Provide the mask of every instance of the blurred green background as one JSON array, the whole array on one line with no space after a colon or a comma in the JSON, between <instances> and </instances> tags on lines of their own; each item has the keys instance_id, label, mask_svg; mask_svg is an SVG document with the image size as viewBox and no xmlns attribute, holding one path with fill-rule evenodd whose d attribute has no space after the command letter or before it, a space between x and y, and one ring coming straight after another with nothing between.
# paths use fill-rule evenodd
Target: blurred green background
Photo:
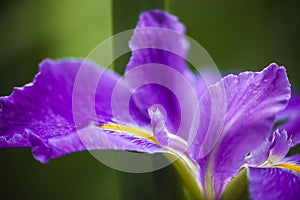
<instances>
[{"instance_id":1,"label":"blurred green background","mask_svg":"<svg viewBox=\"0 0 300 200\"><path fill-rule=\"evenodd\" d=\"M0 24L0 95L9 95L14 86L20 86L31 81L37 71L38 63L45 58L84 57L99 43L114 33L134 27L137 21L140 10L155 6L162 7L164 4L156 0L134 0L129 2L120 0L84 0L42 0L13 0L9 1L1 1ZM262 0L242 1L234 0L224 1L194 0L168 0L168 10L179 18L187 26L187 34L200 43L211 55L220 70L225 71L260 70L271 62L276 62L286 67L294 89L300 89L300 85L298 61L300 49L300 14L298 10L300 2L295 0L280 1ZM1 175L0 184L1 198L10 199L139 199L182 199L184 191L174 169L170 167L151 173L139 174L128 174L111 169L100 163L87 152L81 152L53 160L45 165L41 164L34 160L29 149L0 149Z\"/></svg>"}]
</instances>

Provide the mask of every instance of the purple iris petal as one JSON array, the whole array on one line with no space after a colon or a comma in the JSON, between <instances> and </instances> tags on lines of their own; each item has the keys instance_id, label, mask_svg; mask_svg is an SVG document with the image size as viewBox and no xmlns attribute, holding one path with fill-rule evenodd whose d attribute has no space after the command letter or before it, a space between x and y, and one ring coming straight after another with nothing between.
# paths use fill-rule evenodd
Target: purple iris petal
<instances>
[{"instance_id":1,"label":"purple iris petal","mask_svg":"<svg viewBox=\"0 0 300 200\"><path fill-rule=\"evenodd\" d=\"M166 116L166 114L163 109L160 105L153 105L148 109L149 115L151 119L151 122L153 133L155 137L159 142L161 144L165 146L169 143L168 142L167 132L165 128Z\"/></svg>"},{"instance_id":2,"label":"purple iris petal","mask_svg":"<svg viewBox=\"0 0 300 200\"><path fill-rule=\"evenodd\" d=\"M56 63L50 60L45 60L39 67L40 71L33 82L24 86L23 88L15 88L13 94L8 97L1 97L1 111L0 115L1 124L0 128L1 138L1 147L20 146L30 146L30 142L28 139L28 135L32 132L41 137L53 137L67 134L75 130L74 129L72 118L72 108L71 99L73 83L78 69L81 63L76 60L68 60Z\"/></svg>"},{"instance_id":3,"label":"purple iris petal","mask_svg":"<svg viewBox=\"0 0 300 200\"><path fill-rule=\"evenodd\" d=\"M202 172L202 174L211 173L214 191L217 197L220 195L224 187L239 170L243 164L246 154L252 151L260 146L268 136L271 131L275 118L277 112L284 109L290 97L290 85L287 79L285 69L275 64L271 64L269 67L258 73L248 72L242 73L237 76L230 75L225 77L218 83L211 87L209 91L201 98L200 103L204 105L213 97L219 97L219 102L215 102L209 107L199 107L205 112L210 113L210 115L204 114L200 115L203 119L201 120L200 129L196 142L204 144L199 148L198 161L206 163L202 168L207 170ZM221 110L224 105L226 106L226 112L225 119L219 116ZM224 102L224 95L221 87L224 87L226 99L226 105ZM219 131L217 134L215 130ZM204 168L208 166L208 169Z\"/></svg>"},{"instance_id":4,"label":"purple iris petal","mask_svg":"<svg viewBox=\"0 0 300 200\"><path fill-rule=\"evenodd\" d=\"M295 165L300 166L300 154L298 154L296 155L290 156L283 159L279 162L277 163L287 163Z\"/></svg>"},{"instance_id":5,"label":"purple iris petal","mask_svg":"<svg viewBox=\"0 0 300 200\"><path fill-rule=\"evenodd\" d=\"M154 11L145 12L140 15L139 21L137 25L133 35L129 43L129 45L132 51L132 56L127 66L126 71L138 66L149 63L157 63L162 64L173 67L174 69L188 77L193 77L193 74L189 70L184 59L187 53L189 45L187 41L184 36L185 28L183 24L178 21L177 17L174 16L162 11L158 10L152 10Z\"/></svg>"},{"instance_id":6,"label":"purple iris petal","mask_svg":"<svg viewBox=\"0 0 300 200\"><path fill-rule=\"evenodd\" d=\"M151 119L151 123L154 137L156 138L161 145L168 147L172 149L181 153L185 152L187 150L188 144L187 142L180 137L168 132L166 128L165 127L166 117L166 113L164 109L161 105L153 105L148 109L149 115Z\"/></svg>"},{"instance_id":7,"label":"purple iris petal","mask_svg":"<svg viewBox=\"0 0 300 200\"><path fill-rule=\"evenodd\" d=\"M208 88L209 86L214 84L221 80L221 78L220 74L216 73L216 71L209 68L205 68L200 70L199 69L199 74L196 78L195 88L196 88L197 97L200 99L200 98L205 92Z\"/></svg>"},{"instance_id":8,"label":"purple iris petal","mask_svg":"<svg viewBox=\"0 0 300 200\"><path fill-rule=\"evenodd\" d=\"M257 168L249 167L248 175L249 177L249 191L253 199L258 200L279 200L283 199L288 200L294 200L299 199L300 193L300 173L295 172L287 169L271 167L272 168Z\"/></svg>"},{"instance_id":9,"label":"purple iris petal","mask_svg":"<svg viewBox=\"0 0 300 200\"><path fill-rule=\"evenodd\" d=\"M279 132L277 129L276 131L274 131L272 136L270 140L266 140L261 146L254 151L246 158L245 162L250 166L258 166L266 162L267 161L272 163L276 163L282 160L287 154L290 149L291 145L291 140L286 131Z\"/></svg>"},{"instance_id":10,"label":"purple iris petal","mask_svg":"<svg viewBox=\"0 0 300 200\"><path fill-rule=\"evenodd\" d=\"M141 132L140 122L148 118L148 108L156 103L162 105L166 111L166 128L174 134L181 126L187 130L182 132L189 135L189 123L181 123L181 116L187 117L186 122L192 121L193 112L198 103L188 100L194 97L194 92L189 85L194 77L192 73L185 64L184 57L187 51L188 44L184 38L184 26L178 22L177 18L161 11L150 11L142 14L134 35L130 43L133 53L131 60L128 65L124 81L118 75L104 70L90 63L84 63L80 60L44 61L40 66L40 71L33 82L24 88L18 89L10 96L1 98L1 112L0 141L1 147L32 147L34 156L43 163L47 160L73 152L88 149L106 149L133 150L150 153L162 150L153 136L150 126L144 128L151 139L141 136L127 132ZM163 28L164 31L157 31L149 38L142 29L148 27ZM161 44L160 49L150 49L139 46L146 41L155 44ZM131 119L127 118L126 110L129 110L124 103L124 98L131 96L129 108ZM171 40L165 40L166 29L170 34ZM116 84L119 89L115 97L113 94ZM139 70L140 65L150 64ZM183 98L178 102L178 96ZM155 84L150 83L155 79ZM181 111L185 110L185 116ZM148 125L147 121L142 125ZM141 87L136 86L143 83Z\"/></svg>"},{"instance_id":11,"label":"purple iris petal","mask_svg":"<svg viewBox=\"0 0 300 200\"><path fill-rule=\"evenodd\" d=\"M46 60L40 64L40 71L31 84L28 84L22 88L16 88L11 96L5 97L1 97L0 102L1 106L0 119L0 147L32 147L35 158L42 162L46 162L47 160L73 152L89 149L107 149L134 150L151 153L160 149L156 144L147 140L124 133L124 131L117 131L113 134L109 131L100 128L101 123L112 123L111 100L111 95L114 86L120 77L112 72L106 71L90 63L84 63L87 73L81 81L79 88L75 88L81 93L76 101L82 104L82 109L72 109L72 91L77 73L84 61L68 59L59 61ZM96 91L90 90L91 86L92 80L100 77L102 75ZM101 99L95 107L91 106L91 98ZM74 123L73 115L80 116L80 123ZM91 114L95 109L97 114L96 118Z\"/></svg>"},{"instance_id":12,"label":"purple iris petal","mask_svg":"<svg viewBox=\"0 0 300 200\"><path fill-rule=\"evenodd\" d=\"M281 129L285 129L289 135L290 137L292 134L292 146L294 146L300 143L300 98L298 94L292 93L292 95L288 105L285 110L282 111L278 114L277 119L279 121L283 120L285 123L278 127Z\"/></svg>"},{"instance_id":13,"label":"purple iris petal","mask_svg":"<svg viewBox=\"0 0 300 200\"><path fill-rule=\"evenodd\" d=\"M257 166L262 164L267 161L269 156L270 150L272 143L271 141L267 140L265 141L264 141L262 145L258 148L252 152L251 153L250 155L246 157L245 162L247 165L252 166Z\"/></svg>"},{"instance_id":14,"label":"purple iris petal","mask_svg":"<svg viewBox=\"0 0 300 200\"><path fill-rule=\"evenodd\" d=\"M123 129L116 125L115 117L125 119L122 123L133 123L122 116L123 110L119 109L116 117L112 109L112 93L120 77L112 72L105 72L96 66L88 66L80 67L84 62L77 60L71 60L55 61L47 60L40 65L40 72L31 84L15 91L11 96L1 98L1 112L0 141L1 147L25 146L32 147L35 157L42 162L46 162L48 159L74 152L87 149L107 149L134 150L151 153L162 149L154 143L144 138L128 135ZM134 53L128 65L126 73L127 82L131 87L138 81L147 79L147 77L154 77L158 80L165 81L164 85L169 86L175 83L179 84L180 97L183 93L188 94L186 86L193 76L184 63L184 57L187 51L188 44L184 38L184 26L178 22L177 18L161 11L150 11L142 14L137 28L157 27L174 32L172 40L164 40L165 32L153 32L156 34L144 38L143 30L137 29L130 43ZM139 129L139 121L149 117L147 112L149 107L154 104L160 104L167 110L167 124L170 131L175 132L179 128L181 112L178 101L169 87L149 84L138 88L132 96L129 87L118 84L125 96L131 95L130 113L132 118L137 122L136 128ZM174 70L173 76L158 69L150 71L142 70L147 73L137 79L129 72L139 65L157 63L166 65L166 71ZM140 49L139 45L146 41L155 44L161 44L161 49ZM123 100L121 93L121 97L114 98L120 108L129 109L120 106ZM189 108L189 115L194 110L191 105ZM188 101L183 101L183 105L189 105ZM147 129L151 133L152 129Z\"/></svg>"},{"instance_id":15,"label":"purple iris petal","mask_svg":"<svg viewBox=\"0 0 300 200\"><path fill-rule=\"evenodd\" d=\"M163 106L166 111L167 116L166 125L167 129L172 133L176 134L180 128L180 124L186 123L184 132L189 132L188 127L190 124L193 109L191 104L186 101L180 104L178 96L185 96L178 93L193 93L192 88L196 79L194 75L189 69L185 60L189 45L184 35L185 29L184 25L178 21L177 17L171 15L165 12L157 10L147 12L142 13L129 45L132 51L132 56L126 68L125 76L129 77L128 82L130 86L142 85L132 96L138 108L131 106L131 110L138 109L141 116L139 120L143 120L142 124L148 124L150 121L148 114L148 108L155 104L159 104ZM192 86L186 86L189 82ZM181 112L183 109L187 114ZM134 78L132 74L135 70ZM189 98L187 94L185 99Z\"/></svg>"},{"instance_id":16,"label":"purple iris petal","mask_svg":"<svg viewBox=\"0 0 300 200\"><path fill-rule=\"evenodd\" d=\"M287 134L287 132L286 131L278 132L280 131L275 131L273 134L273 142L271 147L269 156L268 160L274 163L275 163L283 159L287 154L290 149L291 145L291 141L292 141Z\"/></svg>"}]
</instances>

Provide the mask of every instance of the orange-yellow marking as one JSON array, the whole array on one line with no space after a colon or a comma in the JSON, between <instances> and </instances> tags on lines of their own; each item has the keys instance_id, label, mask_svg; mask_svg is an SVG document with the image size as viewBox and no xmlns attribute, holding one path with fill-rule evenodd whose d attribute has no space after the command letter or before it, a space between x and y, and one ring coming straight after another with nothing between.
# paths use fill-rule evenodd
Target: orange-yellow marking
<instances>
[{"instance_id":1,"label":"orange-yellow marking","mask_svg":"<svg viewBox=\"0 0 300 200\"><path fill-rule=\"evenodd\" d=\"M287 169L300 173L300 166L297 166L292 164L286 163L282 163L284 164L277 164L273 166Z\"/></svg>"},{"instance_id":2,"label":"orange-yellow marking","mask_svg":"<svg viewBox=\"0 0 300 200\"><path fill-rule=\"evenodd\" d=\"M109 124L104 124L100 126L101 128L109 130L124 131L135 135L140 137L145 138L149 140L158 145L159 145L159 143L154 136L150 134L134 128L124 126Z\"/></svg>"}]
</instances>

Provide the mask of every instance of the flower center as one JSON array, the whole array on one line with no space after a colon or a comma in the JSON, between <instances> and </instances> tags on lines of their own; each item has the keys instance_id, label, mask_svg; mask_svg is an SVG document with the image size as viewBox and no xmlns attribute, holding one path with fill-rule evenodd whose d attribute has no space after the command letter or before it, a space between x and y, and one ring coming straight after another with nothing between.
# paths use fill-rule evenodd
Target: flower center
<instances>
[{"instance_id":1,"label":"flower center","mask_svg":"<svg viewBox=\"0 0 300 200\"><path fill-rule=\"evenodd\" d=\"M144 138L151 141L152 142L160 146L159 142L158 142L154 136L148 133L141 130L130 127L118 125L112 124L104 124L100 126L100 127L106 130L109 130L120 131L132 134L139 137Z\"/></svg>"},{"instance_id":2,"label":"flower center","mask_svg":"<svg viewBox=\"0 0 300 200\"><path fill-rule=\"evenodd\" d=\"M266 161L262 164L257 167L265 168L263 167L265 167L269 168L267 167L274 167L286 169L299 173L300 173L300 166L298 166L292 163L273 163L272 161L268 160Z\"/></svg>"},{"instance_id":3,"label":"flower center","mask_svg":"<svg viewBox=\"0 0 300 200\"><path fill-rule=\"evenodd\" d=\"M132 136L142 138L140 139L145 139L157 145L163 149L161 150L166 150L167 153L170 153L176 156L176 159L171 158L170 162L174 161L179 158L183 160L186 165L193 174L195 174L197 167L196 165L185 152L187 150L188 146L188 145L187 141L176 135L166 132L163 143L161 142L161 138L158 137L161 135L154 135L150 133L146 130L142 130L140 129L127 126L120 125L114 124L104 124L99 126L103 129L116 132L122 132Z\"/></svg>"},{"instance_id":4,"label":"flower center","mask_svg":"<svg viewBox=\"0 0 300 200\"><path fill-rule=\"evenodd\" d=\"M274 166L276 167L288 169L296 172L300 173L300 166L298 166L288 163L284 163L280 164L275 164Z\"/></svg>"},{"instance_id":5,"label":"flower center","mask_svg":"<svg viewBox=\"0 0 300 200\"><path fill-rule=\"evenodd\" d=\"M112 124L104 124L100 126L100 127L106 130L114 131L119 132L124 132L130 135L144 139L148 140L153 143L168 150L172 150L174 152L184 153L188 147L188 145L187 141L176 135L172 134L166 132L163 144L160 141L159 135L154 136L154 135L143 130L127 126ZM158 136L158 138L155 137Z\"/></svg>"}]
</instances>

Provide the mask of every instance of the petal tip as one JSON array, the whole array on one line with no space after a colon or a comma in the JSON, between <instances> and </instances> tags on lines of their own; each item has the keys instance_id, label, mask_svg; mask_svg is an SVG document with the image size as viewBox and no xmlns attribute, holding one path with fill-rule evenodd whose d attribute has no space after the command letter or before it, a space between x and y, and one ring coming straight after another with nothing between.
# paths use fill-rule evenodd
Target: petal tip
<instances>
[{"instance_id":1,"label":"petal tip","mask_svg":"<svg viewBox=\"0 0 300 200\"><path fill-rule=\"evenodd\" d=\"M185 27L179 20L177 16L170 14L167 12L162 10L156 9L153 10L142 12L139 18L139 21L137 25L137 28L143 28L152 27L165 28L176 31L181 33L185 33Z\"/></svg>"},{"instance_id":2,"label":"petal tip","mask_svg":"<svg viewBox=\"0 0 300 200\"><path fill-rule=\"evenodd\" d=\"M28 139L31 144L32 148L32 153L35 159L41 162L42 163L47 163L50 157L50 149L48 145L37 135L33 133L33 132L29 130L24 130L29 134Z\"/></svg>"}]
</instances>

